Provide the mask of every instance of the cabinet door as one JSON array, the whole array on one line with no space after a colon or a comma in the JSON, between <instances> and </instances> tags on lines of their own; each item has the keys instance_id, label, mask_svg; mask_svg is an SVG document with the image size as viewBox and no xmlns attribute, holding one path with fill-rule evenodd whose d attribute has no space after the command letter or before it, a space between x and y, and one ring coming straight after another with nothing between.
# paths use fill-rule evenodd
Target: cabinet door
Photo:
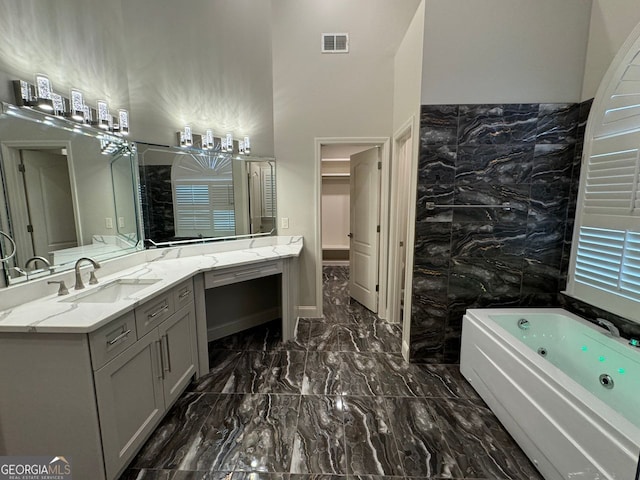
<instances>
[{"instance_id":1,"label":"cabinet door","mask_svg":"<svg viewBox=\"0 0 640 480\"><path fill-rule=\"evenodd\" d=\"M165 410L162 382L162 368L159 360L161 353L158 332L154 330L145 336L120 355L94 373L107 478L114 478L135 453L161 419Z\"/></svg>"},{"instance_id":2,"label":"cabinet door","mask_svg":"<svg viewBox=\"0 0 640 480\"><path fill-rule=\"evenodd\" d=\"M164 396L166 406L171 405L183 391L196 371L196 351L195 312L193 303L178 311L158 328L162 349L162 367L164 379Z\"/></svg>"}]
</instances>

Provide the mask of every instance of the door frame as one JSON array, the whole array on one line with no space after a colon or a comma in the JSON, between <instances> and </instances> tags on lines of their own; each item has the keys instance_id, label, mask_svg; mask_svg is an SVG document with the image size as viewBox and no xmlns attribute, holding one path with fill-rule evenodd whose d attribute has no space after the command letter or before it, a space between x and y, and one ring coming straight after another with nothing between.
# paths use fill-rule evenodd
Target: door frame
<instances>
[{"instance_id":1,"label":"door frame","mask_svg":"<svg viewBox=\"0 0 640 480\"><path fill-rule=\"evenodd\" d=\"M387 278L388 256L389 210L389 179L390 137L316 137L314 141L315 145L315 215L316 219L315 238L316 280L316 317L323 317L322 252L322 179L321 171L322 163L321 147L325 145L339 144L368 145L380 147L380 159L382 163L381 174L380 209L380 246L378 262L379 268L378 279L379 285L378 308L378 316L382 319L387 318Z\"/></svg>"},{"instance_id":2,"label":"door frame","mask_svg":"<svg viewBox=\"0 0 640 480\"><path fill-rule=\"evenodd\" d=\"M409 173L409 177L404 179L403 187L408 189L408 203L406 235L405 254L405 267L404 278L405 290L403 300L404 305L402 323L402 354L406 362L410 360L410 350L409 352L412 308L412 287L415 240L415 226L418 170L420 138L416 132L420 131L419 118L414 115L405 122L396 132L393 137L393 157L390 174L391 206L391 211L396 211L401 190L397 181L400 171L400 149L405 141L411 142L411 148L410 157L405 159ZM399 251L398 240L401 235L398 223L395 216L390 225L390 238L389 257L392 266L389 270L389 286L390 290L389 303L389 321L399 323L397 316L400 310L398 305L399 297L391 293L400 288L401 282L400 274L397 270Z\"/></svg>"}]
</instances>

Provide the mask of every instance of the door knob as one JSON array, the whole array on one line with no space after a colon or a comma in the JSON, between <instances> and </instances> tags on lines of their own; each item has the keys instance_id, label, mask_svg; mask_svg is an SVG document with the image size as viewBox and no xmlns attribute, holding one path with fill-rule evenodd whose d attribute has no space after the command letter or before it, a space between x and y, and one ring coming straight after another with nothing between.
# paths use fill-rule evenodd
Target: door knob
<instances>
[{"instance_id":1,"label":"door knob","mask_svg":"<svg viewBox=\"0 0 640 480\"><path fill-rule=\"evenodd\" d=\"M349 238L353 238L353 235L354 234L350 233L347 235Z\"/></svg>"}]
</instances>

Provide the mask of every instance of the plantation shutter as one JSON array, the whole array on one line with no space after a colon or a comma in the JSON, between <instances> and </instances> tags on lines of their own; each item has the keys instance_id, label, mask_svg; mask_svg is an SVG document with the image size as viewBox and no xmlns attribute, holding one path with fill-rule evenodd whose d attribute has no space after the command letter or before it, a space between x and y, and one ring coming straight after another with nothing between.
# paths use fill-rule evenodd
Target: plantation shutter
<instances>
[{"instance_id":1,"label":"plantation shutter","mask_svg":"<svg viewBox=\"0 0 640 480\"><path fill-rule=\"evenodd\" d=\"M235 235L235 218L233 184L225 181L198 184L194 183L177 183L175 187L176 215L176 237L193 237L197 236L208 237Z\"/></svg>"},{"instance_id":2,"label":"plantation shutter","mask_svg":"<svg viewBox=\"0 0 640 480\"><path fill-rule=\"evenodd\" d=\"M262 175L262 209L263 207L262 216L265 217L275 217L275 196L274 181L273 174L269 171L263 168Z\"/></svg>"},{"instance_id":3,"label":"plantation shutter","mask_svg":"<svg viewBox=\"0 0 640 480\"><path fill-rule=\"evenodd\" d=\"M609 83L594 103L588 124L582 169L569 280L567 287L568 294L586 302L603 308L619 315L640 320L640 310L637 305L640 300L640 66L639 43L634 52L630 52L615 72L611 71L607 74Z\"/></svg>"}]
</instances>

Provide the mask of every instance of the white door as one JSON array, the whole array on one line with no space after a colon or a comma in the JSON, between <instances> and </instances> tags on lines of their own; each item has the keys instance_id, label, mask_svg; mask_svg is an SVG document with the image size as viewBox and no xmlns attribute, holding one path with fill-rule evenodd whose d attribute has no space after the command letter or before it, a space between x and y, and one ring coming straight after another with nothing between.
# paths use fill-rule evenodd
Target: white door
<instances>
[{"instance_id":1,"label":"white door","mask_svg":"<svg viewBox=\"0 0 640 480\"><path fill-rule=\"evenodd\" d=\"M379 245L379 199L380 185L378 164L379 165L379 148L372 149L350 156L350 268L349 285L351 297L373 312L377 312L378 257Z\"/></svg>"},{"instance_id":2,"label":"white door","mask_svg":"<svg viewBox=\"0 0 640 480\"><path fill-rule=\"evenodd\" d=\"M45 151L22 150L22 159L24 167L25 188L34 248L34 255L39 255L51 260L49 253L56 250L77 246L77 238L67 160L66 156Z\"/></svg>"}]
</instances>

